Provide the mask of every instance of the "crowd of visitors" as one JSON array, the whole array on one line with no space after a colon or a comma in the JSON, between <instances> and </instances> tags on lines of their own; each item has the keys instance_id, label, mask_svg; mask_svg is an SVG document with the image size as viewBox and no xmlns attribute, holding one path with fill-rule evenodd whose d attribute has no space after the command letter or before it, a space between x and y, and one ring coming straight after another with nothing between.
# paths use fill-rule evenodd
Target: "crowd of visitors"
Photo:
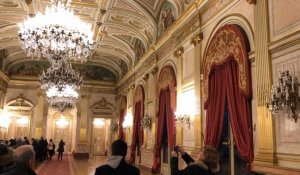
<instances>
[{"instance_id":1,"label":"crowd of visitors","mask_svg":"<svg viewBox=\"0 0 300 175\"><path fill-rule=\"evenodd\" d=\"M26 175L37 175L34 171L34 160L41 162L45 160L52 160L52 157L55 153L55 145L52 139L47 140L42 137L39 140L32 138L30 143L26 137L23 139L13 139L4 142L0 142L0 174L9 175L15 175L19 174ZM199 154L196 160L195 160L181 147L176 146L173 150L172 148L170 167L171 171L171 175L220 175L219 154L215 148L210 146L203 146L200 150ZM94 175L140 175L140 170L136 167L127 163L125 159L127 152L128 146L123 140L119 139L114 141L111 146L112 156L107 159L105 164L97 168ZM62 156L64 151L64 147L65 143L61 140L58 145L58 160L62 160ZM185 162L187 166L183 169L178 169L178 158L179 154ZM262 174L251 172L246 175L262 175Z\"/></svg>"},{"instance_id":2,"label":"crowd of visitors","mask_svg":"<svg viewBox=\"0 0 300 175\"><path fill-rule=\"evenodd\" d=\"M35 174L32 168L34 164L34 160L41 163L45 160L52 160L52 156L55 154L55 150L56 146L51 138L49 142L42 137L40 139L36 139L32 138L30 143L26 136L25 138L12 139L4 141L0 141L0 174L5 173L8 175L13 174L18 174L18 172L27 172L28 175ZM57 151L58 153L58 160L62 160L63 153L64 151L64 147L65 143L61 140L60 140ZM23 173L24 175L27 173Z\"/></svg>"}]
</instances>

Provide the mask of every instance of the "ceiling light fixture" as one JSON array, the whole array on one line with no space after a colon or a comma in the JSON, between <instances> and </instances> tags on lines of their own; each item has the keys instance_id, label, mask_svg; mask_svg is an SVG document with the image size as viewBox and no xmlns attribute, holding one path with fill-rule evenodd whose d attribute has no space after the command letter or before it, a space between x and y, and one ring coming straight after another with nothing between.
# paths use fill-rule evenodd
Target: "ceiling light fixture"
<instances>
[{"instance_id":1,"label":"ceiling light fixture","mask_svg":"<svg viewBox=\"0 0 300 175\"><path fill-rule=\"evenodd\" d=\"M91 55L93 48L93 44L91 26L84 22L74 15L73 11L70 7L71 0L67 0L63 2L56 0L55 2L51 2L56 4L46 8L45 14L38 13L37 15L20 24L19 25L19 36L21 43L22 47L25 51L28 57L30 56L45 57L51 60L73 60L83 62L87 61L87 58Z\"/></svg>"}]
</instances>

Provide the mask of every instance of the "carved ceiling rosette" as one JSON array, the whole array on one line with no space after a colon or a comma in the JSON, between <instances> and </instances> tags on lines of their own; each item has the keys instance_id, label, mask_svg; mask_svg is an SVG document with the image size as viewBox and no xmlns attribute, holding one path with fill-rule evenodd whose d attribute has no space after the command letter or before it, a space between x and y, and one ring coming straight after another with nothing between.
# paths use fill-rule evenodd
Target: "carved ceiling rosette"
<instances>
[{"instance_id":1,"label":"carved ceiling rosette","mask_svg":"<svg viewBox=\"0 0 300 175\"><path fill-rule=\"evenodd\" d=\"M206 104L209 96L209 91L208 87L209 83L209 76L212 71L213 66L218 65L225 63L229 59L233 59L237 62L238 66L238 75L239 87L241 91L246 95L250 95L250 86L249 73L248 61L249 63L248 56L248 47L247 38L243 30L239 26L235 25L226 25L222 27L215 33L210 42L204 58L203 65L203 73L204 85L203 87L204 101Z\"/></svg>"}]
</instances>

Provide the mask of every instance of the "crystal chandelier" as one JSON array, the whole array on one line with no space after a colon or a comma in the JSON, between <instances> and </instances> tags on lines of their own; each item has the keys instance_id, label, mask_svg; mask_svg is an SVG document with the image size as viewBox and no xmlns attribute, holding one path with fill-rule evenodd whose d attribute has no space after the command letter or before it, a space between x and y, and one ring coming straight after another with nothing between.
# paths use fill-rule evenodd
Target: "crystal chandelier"
<instances>
[{"instance_id":1,"label":"crystal chandelier","mask_svg":"<svg viewBox=\"0 0 300 175\"><path fill-rule=\"evenodd\" d=\"M69 121L64 118L66 117L62 116L61 117L61 118L56 121L56 124L58 128L65 128L69 125Z\"/></svg>"},{"instance_id":2,"label":"crystal chandelier","mask_svg":"<svg viewBox=\"0 0 300 175\"><path fill-rule=\"evenodd\" d=\"M74 14L70 7L70 1L68 0L62 3L56 0L55 5L46 8L45 14L38 13L35 17L31 18L19 25L20 29L19 32L19 36L21 43L22 47L25 51L28 57L30 56L45 57L49 59L58 60L62 59L66 61L74 60L76 61L85 62L91 53L93 49L93 44L91 26L83 22L77 17Z\"/></svg>"},{"instance_id":3,"label":"crystal chandelier","mask_svg":"<svg viewBox=\"0 0 300 175\"><path fill-rule=\"evenodd\" d=\"M266 96L266 104L267 110L269 110L272 114L273 118L275 118L281 112L287 112L289 117L293 119L294 119L295 123L299 117L300 113L298 116L296 113L297 103L299 99L300 95L300 90L298 90L299 84L296 82L295 77L290 74L289 71L283 71L285 72L280 72L280 77L278 78L277 85L273 85L271 91L271 100L270 102L268 96ZM295 91L299 91L298 93Z\"/></svg>"},{"instance_id":4,"label":"crystal chandelier","mask_svg":"<svg viewBox=\"0 0 300 175\"><path fill-rule=\"evenodd\" d=\"M26 127L28 125L29 121L28 117L24 116L23 116L19 118L18 118L16 122L17 124L17 126L22 127Z\"/></svg>"},{"instance_id":5,"label":"crystal chandelier","mask_svg":"<svg viewBox=\"0 0 300 175\"><path fill-rule=\"evenodd\" d=\"M71 87L69 88L75 89L79 89L81 84L82 84L82 76L73 69L71 63L67 62L62 62L60 67L56 68L57 67L52 66L45 71L44 70L41 76L40 75L41 88L46 90L51 88L55 86L56 88L60 90L66 87L67 85Z\"/></svg>"},{"instance_id":6,"label":"crystal chandelier","mask_svg":"<svg viewBox=\"0 0 300 175\"><path fill-rule=\"evenodd\" d=\"M63 111L68 108L73 108L77 105L76 104L78 97L78 95L77 90L80 89L80 85L82 84L82 76L74 70L72 68L71 63L69 63L63 62L59 68L54 68L53 66L47 69L45 73L45 70L40 77L41 87L41 88L46 90L46 94L48 102L50 103L50 107Z\"/></svg>"}]
</instances>

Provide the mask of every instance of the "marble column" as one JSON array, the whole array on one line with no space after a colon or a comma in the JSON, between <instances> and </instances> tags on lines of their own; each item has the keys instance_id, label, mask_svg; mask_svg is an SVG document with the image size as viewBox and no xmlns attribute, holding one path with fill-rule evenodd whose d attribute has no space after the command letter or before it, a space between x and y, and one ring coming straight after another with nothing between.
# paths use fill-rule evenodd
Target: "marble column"
<instances>
[{"instance_id":1,"label":"marble column","mask_svg":"<svg viewBox=\"0 0 300 175\"><path fill-rule=\"evenodd\" d=\"M275 132L274 121L273 121L270 113L266 109L265 101L265 97L271 88L272 82L271 57L268 49L269 39L269 26L268 19L269 21L268 12L268 0L259 0L255 6L254 9L255 14L254 19L254 23L255 43L255 52L257 89L257 97L258 131L258 153L255 157L254 162L272 164L277 162L275 154Z\"/></svg>"}]
</instances>

